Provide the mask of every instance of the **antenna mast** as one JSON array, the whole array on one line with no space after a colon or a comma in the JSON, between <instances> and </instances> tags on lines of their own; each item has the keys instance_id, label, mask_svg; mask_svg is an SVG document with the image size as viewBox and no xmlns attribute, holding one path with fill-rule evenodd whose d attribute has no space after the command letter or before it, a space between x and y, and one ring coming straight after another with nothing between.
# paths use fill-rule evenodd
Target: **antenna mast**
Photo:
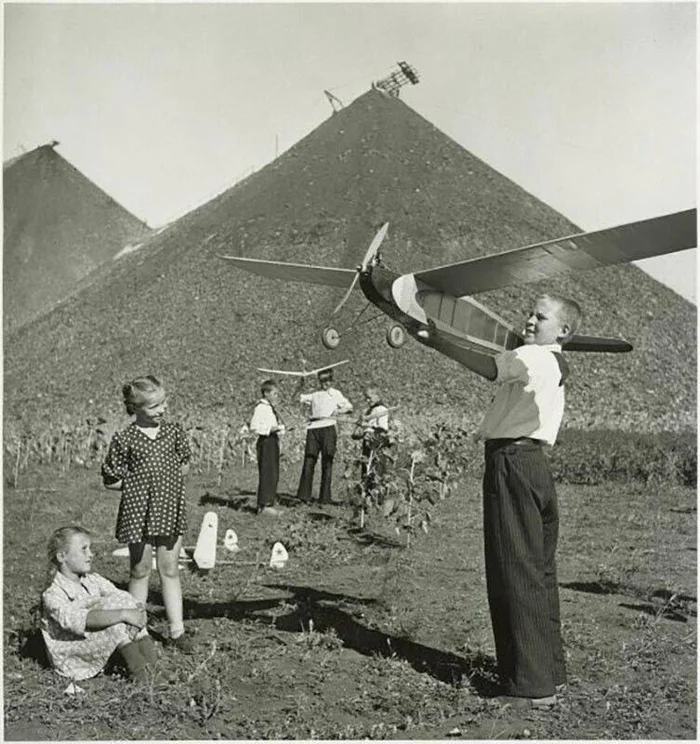
<instances>
[{"instance_id":1,"label":"antenna mast","mask_svg":"<svg viewBox=\"0 0 700 744\"><path fill-rule=\"evenodd\" d=\"M413 85L419 83L419 78L417 70L404 61L397 63L398 68L387 77L373 84L374 87L383 91L393 97L399 97L400 88L409 83Z\"/></svg>"},{"instance_id":2,"label":"antenna mast","mask_svg":"<svg viewBox=\"0 0 700 744\"><path fill-rule=\"evenodd\" d=\"M344 105L342 101L336 96L327 90L323 90L330 103L333 109L333 114L342 109Z\"/></svg>"}]
</instances>

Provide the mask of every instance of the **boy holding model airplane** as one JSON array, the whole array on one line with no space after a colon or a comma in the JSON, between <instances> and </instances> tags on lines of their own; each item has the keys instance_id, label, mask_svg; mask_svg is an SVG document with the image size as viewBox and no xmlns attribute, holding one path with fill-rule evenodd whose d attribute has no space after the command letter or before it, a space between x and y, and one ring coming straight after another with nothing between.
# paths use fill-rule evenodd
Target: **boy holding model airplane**
<instances>
[{"instance_id":1,"label":"boy holding model airplane","mask_svg":"<svg viewBox=\"0 0 700 744\"><path fill-rule=\"evenodd\" d=\"M466 361L468 368L500 385L477 431L477 437L485 440L485 468L483 486L484 541L487 590L499 670L506 694L500 701L519 707L547 708L556 703L556 692L562 691L567 681L560 627L559 600L555 557L559 524L556 490L543 448L555 442L564 412L564 383L569 371L561 353L562 345L578 331L582 311L575 301L553 295L539 297L525 324L523 346L491 356L474 352Z\"/></svg>"}]
</instances>

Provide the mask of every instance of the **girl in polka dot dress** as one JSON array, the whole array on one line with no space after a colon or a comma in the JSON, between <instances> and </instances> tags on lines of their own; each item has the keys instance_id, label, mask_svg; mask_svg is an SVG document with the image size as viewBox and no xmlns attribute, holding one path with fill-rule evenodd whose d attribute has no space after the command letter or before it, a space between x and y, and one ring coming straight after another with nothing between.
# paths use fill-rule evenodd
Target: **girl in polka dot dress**
<instances>
[{"instance_id":1,"label":"girl in polka dot dress","mask_svg":"<svg viewBox=\"0 0 700 744\"><path fill-rule=\"evenodd\" d=\"M191 653L193 644L185 634L183 619L183 607L178 560L186 527L185 508L185 478L190 458L190 450L185 432L179 424L162 420L166 409L166 396L162 383L152 375L132 380L122 388L127 413L136 417L131 425L114 435L102 468L103 483L107 488L122 491L117 520L116 537L120 542L128 544L130 556L129 592L139 602L146 604L154 549L170 633L167 643L186 653Z\"/></svg>"}]
</instances>

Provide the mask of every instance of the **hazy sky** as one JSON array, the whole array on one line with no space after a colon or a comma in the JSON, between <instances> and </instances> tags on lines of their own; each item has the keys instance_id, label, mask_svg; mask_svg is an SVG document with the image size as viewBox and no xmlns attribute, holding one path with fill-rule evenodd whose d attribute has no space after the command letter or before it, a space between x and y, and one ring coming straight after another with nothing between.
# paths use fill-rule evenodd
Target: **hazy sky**
<instances>
[{"instance_id":1,"label":"hazy sky","mask_svg":"<svg viewBox=\"0 0 700 744\"><path fill-rule=\"evenodd\" d=\"M422 81L402 91L403 100L460 144L588 231L696 206L696 196L696 12L694 3L453 4L423 3L278 4L266 3L182 4L4 4L5 42L3 160L56 138L60 153L128 209L153 226L163 225L220 192L289 147L332 113L324 88L348 104L404 59L417 68ZM639 264L652 274L695 302L695 250Z\"/></svg>"}]
</instances>

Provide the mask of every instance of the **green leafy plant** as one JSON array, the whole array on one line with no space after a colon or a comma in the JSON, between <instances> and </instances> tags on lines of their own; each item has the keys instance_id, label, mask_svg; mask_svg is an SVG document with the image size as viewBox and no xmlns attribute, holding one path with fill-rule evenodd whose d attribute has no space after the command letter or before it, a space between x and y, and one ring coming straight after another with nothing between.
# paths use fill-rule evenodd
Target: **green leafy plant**
<instances>
[{"instance_id":1,"label":"green leafy plant","mask_svg":"<svg viewBox=\"0 0 700 744\"><path fill-rule=\"evenodd\" d=\"M344 474L349 483L349 499L355 506L363 528L366 513L375 513L392 524L397 534L406 533L407 545L410 545L411 537L419 529L427 533L432 520L431 508L450 494L453 482L461 475L462 467L457 458L450 456L451 450L455 450L463 433L456 434L446 425L438 425L423 442L407 433L400 424L393 421L383 445L369 448L365 455L361 453L349 463Z\"/></svg>"}]
</instances>

